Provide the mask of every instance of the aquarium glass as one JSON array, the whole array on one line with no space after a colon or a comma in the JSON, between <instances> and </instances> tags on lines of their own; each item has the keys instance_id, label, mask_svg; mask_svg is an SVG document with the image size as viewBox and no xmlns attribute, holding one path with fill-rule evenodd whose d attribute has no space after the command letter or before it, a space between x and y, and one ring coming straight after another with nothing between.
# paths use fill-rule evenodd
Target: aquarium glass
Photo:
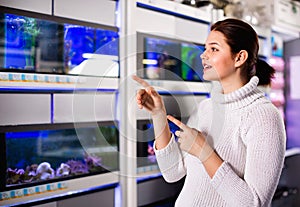
<instances>
[{"instance_id":1,"label":"aquarium glass","mask_svg":"<svg viewBox=\"0 0 300 207\"><path fill-rule=\"evenodd\" d=\"M192 44L193 43L182 43L181 46L181 61L182 59L181 66L181 76L183 80L190 81L202 81L203 71L202 58L201 60L200 56L204 51L204 46Z\"/></svg>"},{"instance_id":2,"label":"aquarium glass","mask_svg":"<svg viewBox=\"0 0 300 207\"><path fill-rule=\"evenodd\" d=\"M153 147L155 135L154 134L153 124L149 121L143 120L138 120L137 123L138 130L136 131L138 132L137 137L138 142L137 143L137 167L142 167L154 165L157 165L157 163ZM170 131L174 134L176 141L177 139L175 132L176 131L180 128L173 123L169 121L168 122L170 129Z\"/></svg>"},{"instance_id":3,"label":"aquarium glass","mask_svg":"<svg viewBox=\"0 0 300 207\"><path fill-rule=\"evenodd\" d=\"M98 25L92 26L84 26L84 24L74 24L64 23L63 20L59 22L36 18L6 13L0 13L0 65L1 71L22 72L50 73L59 74L76 74L99 76L103 76L104 67L108 67L116 63L119 53L118 32L114 29L108 29ZM93 66L97 66L99 70L84 69L77 69L73 71L74 68L86 66L86 62L93 60ZM92 63L87 66L92 68ZM115 72L113 76L119 76ZM83 71L89 71L87 74ZM108 59L111 63L109 66Z\"/></svg>"},{"instance_id":4,"label":"aquarium glass","mask_svg":"<svg viewBox=\"0 0 300 207\"><path fill-rule=\"evenodd\" d=\"M22 185L39 182L61 179L68 179L80 176L85 176L93 174L98 174L118 170L118 130L114 125L98 126L87 126L79 128L68 128L47 130L13 131L4 133L6 145L6 187Z\"/></svg>"},{"instance_id":5,"label":"aquarium glass","mask_svg":"<svg viewBox=\"0 0 300 207\"><path fill-rule=\"evenodd\" d=\"M145 70L145 74L146 78L153 79L167 79L165 80L174 79L177 75L179 78L181 74L180 67L180 43L168 40L148 37L145 37L144 46L145 51L144 56L143 62Z\"/></svg>"},{"instance_id":6,"label":"aquarium glass","mask_svg":"<svg viewBox=\"0 0 300 207\"><path fill-rule=\"evenodd\" d=\"M199 44L195 44L191 42L182 41L177 39L168 38L159 36L141 33L138 33L138 43L139 51L137 60L138 70L138 74L142 77L147 79L168 80L200 81L202 81L203 71L202 61L200 57L204 50L204 46Z\"/></svg>"}]
</instances>

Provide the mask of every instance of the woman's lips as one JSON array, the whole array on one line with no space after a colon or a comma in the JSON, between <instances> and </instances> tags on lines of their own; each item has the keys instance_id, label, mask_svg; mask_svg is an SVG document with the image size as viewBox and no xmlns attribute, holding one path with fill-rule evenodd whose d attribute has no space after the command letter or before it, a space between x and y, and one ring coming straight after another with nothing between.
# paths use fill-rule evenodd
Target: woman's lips
<instances>
[{"instance_id":1,"label":"woman's lips","mask_svg":"<svg viewBox=\"0 0 300 207\"><path fill-rule=\"evenodd\" d=\"M204 71L208 70L212 68L213 67L207 64L204 64L203 67L203 71Z\"/></svg>"}]
</instances>

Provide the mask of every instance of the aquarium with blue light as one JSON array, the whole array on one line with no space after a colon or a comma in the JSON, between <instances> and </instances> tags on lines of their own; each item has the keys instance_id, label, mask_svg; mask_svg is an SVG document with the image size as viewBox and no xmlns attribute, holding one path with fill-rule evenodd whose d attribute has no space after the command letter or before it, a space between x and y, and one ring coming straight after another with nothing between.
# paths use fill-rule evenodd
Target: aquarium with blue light
<instances>
[{"instance_id":1,"label":"aquarium with blue light","mask_svg":"<svg viewBox=\"0 0 300 207\"><path fill-rule=\"evenodd\" d=\"M89 24L73 21L71 23L66 19L56 17L57 21L47 20L50 18L38 18L6 13L0 13L0 71L5 72L21 72L40 73L81 75L103 76L105 68L100 67L108 67L107 63L101 64L104 62L111 61L111 65L116 64L118 60L119 50L119 37L117 28L94 24ZM90 69L82 69L82 64L88 61L93 61L93 66L98 67L99 72L96 69L86 74L84 71L90 71ZM112 73L117 77L119 73Z\"/></svg>"},{"instance_id":2,"label":"aquarium with blue light","mask_svg":"<svg viewBox=\"0 0 300 207\"><path fill-rule=\"evenodd\" d=\"M179 60L180 54L180 43L168 40L160 39L149 37L145 37L144 47L145 51L144 53L143 64L145 68L145 74L146 78L153 79L172 79L176 78L176 75L180 76L180 58Z\"/></svg>"},{"instance_id":3,"label":"aquarium with blue light","mask_svg":"<svg viewBox=\"0 0 300 207\"><path fill-rule=\"evenodd\" d=\"M157 165L157 163L153 147L155 135L154 137L154 131L152 122L149 120L138 120L137 123L137 167L145 167L155 165ZM175 139L177 140L177 138L175 134L175 131L180 130L178 126L177 126L172 122L168 121L169 127L170 127L170 131L174 134Z\"/></svg>"},{"instance_id":4,"label":"aquarium with blue light","mask_svg":"<svg viewBox=\"0 0 300 207\"><path fill-rule=\"evenodd\" d=\"M4 190L17 188L70 179L99 174L106 173L119 170L119 134L118 129L114 122L101 122L99 123L89 123L38 125L15 126L3 127L0 128L1 166L0 168L1 172L0 190Z\"/></svg>"},{"instance_id":5,"label":"aquarium with blue light","mask_svg":"<svg viewBox=\"0 0 300 207\"><path fill-rule=\"evenodd\" d=\"M138 45L137 63L138 69L138 75L146 79L167 80L200 81L202 81L203 70L202 61L200 56L204 51L204 45L197 44L191 43L193 42L182 41L178 39L170 38L154 35L143 33L138 33L137 43Z\"/></svg>"}]
</instances>

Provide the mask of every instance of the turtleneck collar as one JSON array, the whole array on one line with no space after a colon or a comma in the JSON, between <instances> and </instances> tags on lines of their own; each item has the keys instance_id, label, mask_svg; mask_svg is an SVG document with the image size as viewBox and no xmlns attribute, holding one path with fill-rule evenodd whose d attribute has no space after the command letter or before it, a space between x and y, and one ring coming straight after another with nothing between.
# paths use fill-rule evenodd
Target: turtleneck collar
<instances>
[{"instance_id":1,"label":"turtleneck collar","mask_svg":"<svg viewBox=\"0 0 300 207\"><path fill-rule=\"evenodd\" d=\"M212 91L211 93L212 101L218 104L226 105L226 107L233 109L241 108L246 106L250 104L259 98L263 97L264 93L260 90L257 87L259 80L257 76L253 76L247 84L246 84L242 87L232 92L227 94L223 94L223 91L220 83L218 82L214 82L213 85Z\"/></svg>"}]
</instances>

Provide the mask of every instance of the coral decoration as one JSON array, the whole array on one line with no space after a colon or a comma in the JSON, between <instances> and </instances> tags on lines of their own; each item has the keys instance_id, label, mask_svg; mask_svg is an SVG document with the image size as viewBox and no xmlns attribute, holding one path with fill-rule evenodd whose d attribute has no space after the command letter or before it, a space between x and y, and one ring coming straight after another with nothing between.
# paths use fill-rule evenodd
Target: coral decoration
<instances>
[{"instance_id":1,"label":"coral decoration","mask_svg":"<svg viewBox=\"0 0 300 207\"><path fill-rule=\"evenodd\" d=\"M69 175L71 171L71 167L67 164L63 163L62 162L60 166L56 171L56 176L58 177L65 176Z\"/></svg>"},{"instance_id":2,"label":"coral decoration","mask_svg":"<svg viewBox=\"0 0 300 207\"><path fill-rule=\"evenodd\" d=\"M83 160L69 160L65 163L61 163L58 168L54 170L49 162L43 162L39 164L32 164L27 166L25 170L16 168L17 169L8 168L6 175L6 184L9 185L26 183L30 183L40 181L52 179L62 177L92 173L97 172L101 172L106 171L101 162L101 157L93 156L86 154Z\"/></svg>"},{"instance_id":3,"label":"coral decoration","mask_svg":"<svg viewBox=\"0 0 300 207\"><path fill-rule=\"evenodd\" d=\"M88 169L88 168L87 164L86 164L81 161L73 160L71 160L66 163L67 164L70 166L70 173L74 175L80 174L84 174L89 172Z\"/></svg>"},{"instance_id":4,"label":"coral decoration","mask_svg":"<svg viewBox=\"0 0 300 207\"><path fill-rule=\"evenodd\" d=\"M25 171L24 173L24 170L20 169L14 169L14 170L10 168L8 168L7 171L7 177L8 175L7 183L9 184L18 183L23 179L24 175Z\"/></svg>"},{"instance_id":5,"label":"coral decoration","mask_svg":"<svg viewBox=\"0 0 300 207\"><path fill-rule=\"evenodd\" d=\"M54 177L54 171L51 167L50 163L46 162L44 162L40 164L39 165L37 168L37 172L36 170L37 175L39 175L41 180L46 180Z\"/></svg>"}]
</instances>

